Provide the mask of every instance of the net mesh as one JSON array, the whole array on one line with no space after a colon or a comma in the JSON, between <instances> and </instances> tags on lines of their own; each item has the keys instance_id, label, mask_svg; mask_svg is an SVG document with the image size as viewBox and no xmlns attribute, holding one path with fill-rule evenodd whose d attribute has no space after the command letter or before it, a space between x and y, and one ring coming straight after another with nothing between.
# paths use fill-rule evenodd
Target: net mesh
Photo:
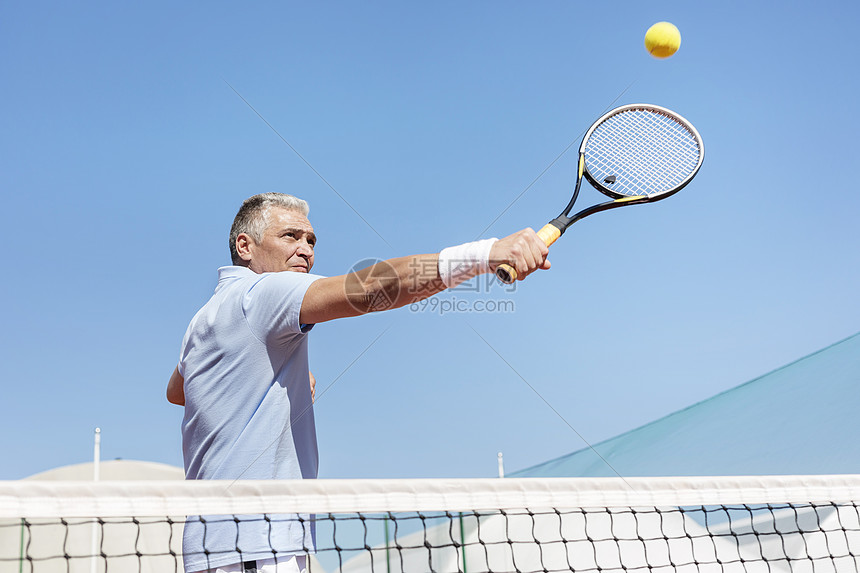
<instances>
[{"instance_id":1,"label":"net mesh","mask_svg":"<svg viewBox=\"0 0 860 573\"><path fill-rule=\"evenodd\" d=\"M691 129L674 117L663 111L647 108L635 108L626 110L611 116L597 126L587 140L584 152L587 172L598 185L612 194L621 197L660 195L676 190L690 179L700 167L703 152L699 138Z\"/></svg>"},{"instance_id":2,"label":"net mesh","mask_svg":"<svg viewBox=\"0 0 860 573\"><path fill-rule=\"evenodd\" d=\"M309 569L315 572L537 572L560 571L607 572L856 572L860 566L860 476L789 476L785 477L721 478L414 480L259 482L192 482L0 483L0 572L142 572L183 571L183 557L211 565L296 554L310 554ZM183 556L182 539L185 524L206 530L225 529L233 532L225 545L206 535ZM300 535L298 545L287 547L276 533L282 523L316 533L308 546ZM254 547L261 541L268 549L260 552Z\"/></svg>"}]
</instances>

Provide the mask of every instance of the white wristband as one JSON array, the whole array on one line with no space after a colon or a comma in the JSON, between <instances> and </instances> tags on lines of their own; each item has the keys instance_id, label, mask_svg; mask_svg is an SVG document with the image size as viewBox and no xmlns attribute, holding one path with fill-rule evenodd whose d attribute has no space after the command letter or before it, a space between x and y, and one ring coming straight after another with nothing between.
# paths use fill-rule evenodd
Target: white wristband
<instances>
[{"instance_id":1,"label":"white wristband","mask_svg":"<svg viewBox=\"0 0 860 573\"><path fill-rule=\"evenodd\" d=\"M491 238L444 249L440 252L438 262L438 270L444 285L448 288L452 288L480 274L490 272L489 261L490 250L498 239Z\"/></svg>"}]
</instances>

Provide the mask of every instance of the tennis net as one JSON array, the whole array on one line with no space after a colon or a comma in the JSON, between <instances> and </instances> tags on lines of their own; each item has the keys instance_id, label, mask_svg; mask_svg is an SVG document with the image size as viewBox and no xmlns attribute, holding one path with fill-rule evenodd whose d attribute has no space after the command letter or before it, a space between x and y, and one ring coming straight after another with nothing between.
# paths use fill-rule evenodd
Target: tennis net
<instances>
[{"instance_id":1,"label":"tennis net","mask_svg":"<svg viewBox=\"0 0 860 573\"><path fill-rule=\"evenodd\" d=\"M186 549L193 562L214 564L262 558L251 547L262 539L274 558L293 552L310 554L309 568L313 573L406 572L537 572L566 571L635 573L690 572L857 572L860 567L860 476L772 476L766 477L660 478L587 478L430 480L341 480L202 482L0 482L0 573L155 572L183 571L182 536L184 526L201 528L201 546ZM213 545L214 529L231 530L229 547ZM285 549L278 538L282 525L300 532Z\"/></svg>"}]
</instances>

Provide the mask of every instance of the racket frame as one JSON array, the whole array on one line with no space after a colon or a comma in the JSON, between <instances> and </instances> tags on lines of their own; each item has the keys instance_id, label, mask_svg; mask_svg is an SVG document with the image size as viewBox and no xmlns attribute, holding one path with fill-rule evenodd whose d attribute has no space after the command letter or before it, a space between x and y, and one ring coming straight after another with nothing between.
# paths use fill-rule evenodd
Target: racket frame
<instances>
[{"instance_id":1,"label":"racket frame","mask_svg":"<svg viewBox=\"0 0 860 573\"><path fill-rule=\"evenodd\" d=\"M561 214L538 231L538 236L550 247L570 226L582 219L596 213L623 206L655 202L670 196L681 190L695 177L704 161L705 151L702 139L695 127L682 116L666 108L651 104L636 103L623 105L608 111L594 122L584 135L579 150L578 172L575 188L570 201ZM613 191L595 178L589 171L585 161L585 152L589 139L596 129L610 118L622 113L637 109L642 109L655 111L676 121L691 133L698 146L699 152L698 162L685 179L675 186L665 192L641 195L627 195ZM612 198L612 200L596 204L578 212L574 216L569 215L578 197L583 177L585 177L595 189ZM516 280L517 272L509 265L503 264L496 268L497 277L504 283L509 284Z\"/></svg>"}]
</instances>

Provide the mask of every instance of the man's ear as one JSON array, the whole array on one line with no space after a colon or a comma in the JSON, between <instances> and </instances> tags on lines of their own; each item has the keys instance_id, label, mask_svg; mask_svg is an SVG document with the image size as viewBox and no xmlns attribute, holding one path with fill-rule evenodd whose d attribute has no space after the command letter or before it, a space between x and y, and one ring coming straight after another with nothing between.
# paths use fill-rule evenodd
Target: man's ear
<instances>
[{"instance_id":1,"label":"man's ear","mask_svg":"<svg viewBox=\"0 0 860 573\"><path fill-rule=\"evenodd\" d=\"M236 250L240 258L241 258L245 261L250 261L252 257L251 248L253 241L250 236L244 233L240 233L236 239Z\"/></svg>"}]
</instances>

